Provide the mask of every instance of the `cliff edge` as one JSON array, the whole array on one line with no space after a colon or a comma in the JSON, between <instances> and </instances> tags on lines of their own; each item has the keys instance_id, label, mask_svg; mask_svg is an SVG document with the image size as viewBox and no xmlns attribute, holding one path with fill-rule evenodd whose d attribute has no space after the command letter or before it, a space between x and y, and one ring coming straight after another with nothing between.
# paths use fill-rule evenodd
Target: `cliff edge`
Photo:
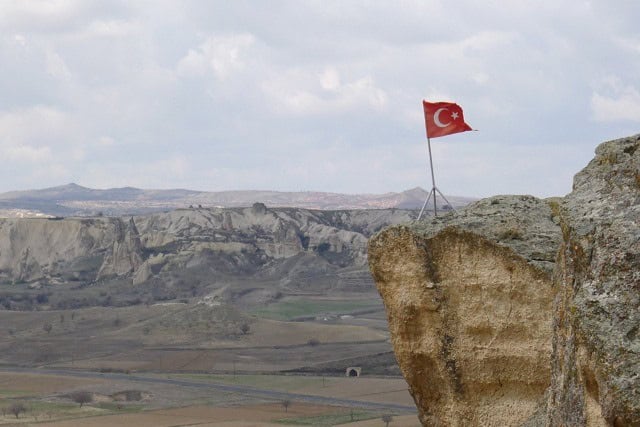
<instances>
[{"instance_id":1,"label":"cliff edge","mask_svg":"<svg viewBox=\"0 0 640 427\"><path fill-rule=\"evenodd\" d=\"M596 156L574 179L573 191L562 201L563 236L554 277L556 296L553 321L552 385L550 391L548 425L640 426L640 139L639 135L602 144L596 150Z\"/></svg>"},{"instance_id":2,"label":"cliff edge","mask_svg":"<svg viewBox=\"0 0 640 427\"><path fill-rule=\"evenodd\" d=\"M396 226L380 232L369 241L369 266L385 305L396 358L407 381L424 426L640 426L640 340L638 332L640 318L640 136L602 143L597 149L595 158L575 179L573 192L563 199L540 200L530 196L498 196L476 202L457 213L404 226Z\"/></svg>"}]
</instances>

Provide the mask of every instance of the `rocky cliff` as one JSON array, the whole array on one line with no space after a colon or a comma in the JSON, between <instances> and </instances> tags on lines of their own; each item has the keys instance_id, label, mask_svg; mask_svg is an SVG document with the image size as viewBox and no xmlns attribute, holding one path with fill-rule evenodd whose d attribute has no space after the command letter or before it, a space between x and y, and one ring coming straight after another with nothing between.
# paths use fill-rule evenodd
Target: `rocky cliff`
<instances>
[{"instance_id":1,"label":"rocky cliff","mask_svg":"<svg viewBox=\"0 0 640 427\"><path fill-rule=\"evenodd\" d=\"M553 320L552 382L549 399L549 425L640 426L640 287L640 135L603 144L597 148L595 157L588 166L575 176L573 190L562 202L563 240L560 247L554 281L556 297Z\"/></svg>"},{"instance_id":2,"label":"rocky cliff","mask_svg":"<svg viewBox=\"0 0 640 427\"><path fill-rule=\"evenodd\" d=\"M366 247L369 236L386 226L410 220L415 212L395 209L360 211L318 211L290 208L271 209L260 203L246 208L196 208L123 218L76 218L0 219L0 287L0 299L6 291L37 289L50 294L58 308L81 305L124 303L151 299L171 299L206 295L215 291L221 298L234 299L242 298L255 303L281 293L305 291L323 293L329 290L360 291L374 289L366 267ZM74 287L73 301L57 302L58 291L66 287ZM101 286L111 297L96 301L89 289ZM7 308L17 307L2 300L0 304Z\"/></svg>"},{"instance_id":3,"label":"rocky cliff","mask_svg":"<svg viewBox=\"0 0 640 427\"><path fill-rule=\"evenodd\" d=\"M640 136L601 144L593 161L575 177L573 192L563 199L539 200L529 196L498 196L476 202L455 214L387 229L370 239L369 265L386 308L394 350L425 426L640 426L640 348L639 327L640 275Z\"/></svg>"},{"instance_id":4,"label":"rocky cliff","mask_svg":"<svg viewBox=\"0 0 640 427\"><path fill-rule=\"evenodd\" d=\"M396 357L416 402L424 425L481 426L520 425L534 415L537 407L543 403L544 393L550 382L552 292L550 266L560 241L560 228L552 210L546 202L527 196L500 196L477 202L455 216L442 217L423 223L387 229L370 241L369 260L375 280L386 307Z\"/></svg>"}]
</instances>

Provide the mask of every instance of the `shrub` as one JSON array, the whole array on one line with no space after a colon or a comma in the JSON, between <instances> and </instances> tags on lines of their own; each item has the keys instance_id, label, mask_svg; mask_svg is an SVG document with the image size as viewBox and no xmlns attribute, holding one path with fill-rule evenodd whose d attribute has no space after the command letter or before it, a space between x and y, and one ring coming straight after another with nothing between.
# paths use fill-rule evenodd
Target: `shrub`
<instances>
[{"instance_id":1,"label":"shrub","mask_svg":"<svg viewBox=\"0 0 640 427\"><path fill-rule=\"evenodd\" d=\"M243 335L246 335L250 330L250 325L247 323L243 323L240 327L240 329Z\"/></svg>"},{"instance_id":2,"label":"shrub","mask_svg":"<svg viewBox=\"0 0 640 427\"><path fill-rule=\"evenodd\" d=\"M26 412L27 410L26 406L23 403L19 402L15 402L10 405L8 409L18 420L20 413Z\"/></svg>"},{"instance_id":3,"label":"shrub","mask_svg":"<svg viewBox=\"0 0 640 427\"><path fill-rule=\"evenodd\" d=\"M71 393L70 397L73 401L77 403L82 407L84 404L89 403L93 401L93 394L89 392L85 391L78 391Z\"/></svg>"}]
</instances>

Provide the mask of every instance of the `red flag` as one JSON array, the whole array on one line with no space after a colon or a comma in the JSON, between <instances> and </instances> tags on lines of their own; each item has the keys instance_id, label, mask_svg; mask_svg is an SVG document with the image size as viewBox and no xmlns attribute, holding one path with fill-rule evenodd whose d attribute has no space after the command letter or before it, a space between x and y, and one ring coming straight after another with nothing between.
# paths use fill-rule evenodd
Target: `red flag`
<instances>
[{"instance_id":1,"label":"red flag","mask_svg":"<svg viewBox=\"0 0 640 427\"><path fill-rule=\"evenodd\" d=\"M461 107L454 103L444 102L431 103L423 100L423 105L425 117L426 129L428 138L434 138L456 133L473 130L470 126L464 122L463 113Z\"/></svg>"}]
</instances>

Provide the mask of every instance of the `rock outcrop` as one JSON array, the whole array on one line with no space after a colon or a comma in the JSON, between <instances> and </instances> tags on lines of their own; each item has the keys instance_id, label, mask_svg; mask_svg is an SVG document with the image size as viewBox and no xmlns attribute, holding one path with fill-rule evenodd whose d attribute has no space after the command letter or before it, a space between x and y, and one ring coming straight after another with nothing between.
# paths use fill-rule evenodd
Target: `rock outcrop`
<instances>
[{"instance_id":1,"label":"rock outcrop","mask_svg":"<svg viewBox=\"0 0 640 427\"><path fill-rule=\"evenodd\" d=\"M395 227L382 232L369 242L369 260L375 281L385 304L396 358L410 387L424 425L469 426L505 426L522 424L534 415L538 407L544 403L544 393L550 383L552 293L550 263L560 242L560 228L549 204L529 196L499 196L472 204L457 215L434 219L408 227Z\"/></svg>"},{"instance_id":2,"label":"rock outcrop","mask_svg":"<svg viewBox=\"0 0 640 427\"><path fill-rule=\"evenodd\" d=\"M127 218L82 218L0 219L0 286L26 284L6 289L10 293L30 287L39 289L33 292L32 301L39 294L55 293L53 286L63 285L71 290L63 299L52 298L53 307L63 308L100 304L127 304L156 299L186 298L210 293L222 289L229 289L223 296L235 301L243 297L253 304L262 298L303 289L321 293L333 289L353 291L373 290L373 284L367 271L366 250L368 237L388 225L410 220L417 212L393 209L365 211L314 211L290 208L269 208L260 202L246 208L193 208ZM34 305L6 303L5 307L32 309ZM99 290L89 284L105 288Z\"/></svg>"},{"instance_id":3,"label":"rock outcrop","mask_svg":"<svg viewBox=\"0 0 640 427\"><path fill-rule=\"evenodd\" d=\"M418 408L424 426L640 426L640 192L640 136L603 143L596 151L596 158L575 177L573 192L563 199L540 200L526 196L499 196L477 202L455 214L385 230L369 240L369 265L386 308L396 356Z\"/></svg>"},{"instance_id":4,"label":"rock outcrop","mask_svg":"<svg viewBox=\"0 0 640 427\"><path fill-rule=\"evenodd\" d=\"M42 281L55 283L66 281L91 281L95 280L105 252L117 239L119 229L123 227L122 220L114 218L98 218L94 219L0 219L0 281L13 283Z\"/></svg>"},{"instance_id":5,"label":"rock outcrop","mask_svg":"<svg viewBox=\"0 0 640 427\"><path fill-rule=\"evenodd\" d=\"M557 294L554 312L553 360L548 419L549 425L640 426L640 136L603 143L596 149L596 156L587 167L575 176L573 190L563 201L563 240L559 253L554 283Z\"/></svg>"},{"instance_id":6,"label":"rock outcrop","mask_svg":"<svg viewBox=\"0 0 640 427\"><path fill-rule=\"evenodd\" d=\"M102 264L97 275L98 279L111 276L122 276L135 272L143 262L143 249L140 241L140 237L133 218L131 218L126 225L122 220L115 221L115 231L114 240L111 246L107 251Z\"/></svg>"}]
</instances>

